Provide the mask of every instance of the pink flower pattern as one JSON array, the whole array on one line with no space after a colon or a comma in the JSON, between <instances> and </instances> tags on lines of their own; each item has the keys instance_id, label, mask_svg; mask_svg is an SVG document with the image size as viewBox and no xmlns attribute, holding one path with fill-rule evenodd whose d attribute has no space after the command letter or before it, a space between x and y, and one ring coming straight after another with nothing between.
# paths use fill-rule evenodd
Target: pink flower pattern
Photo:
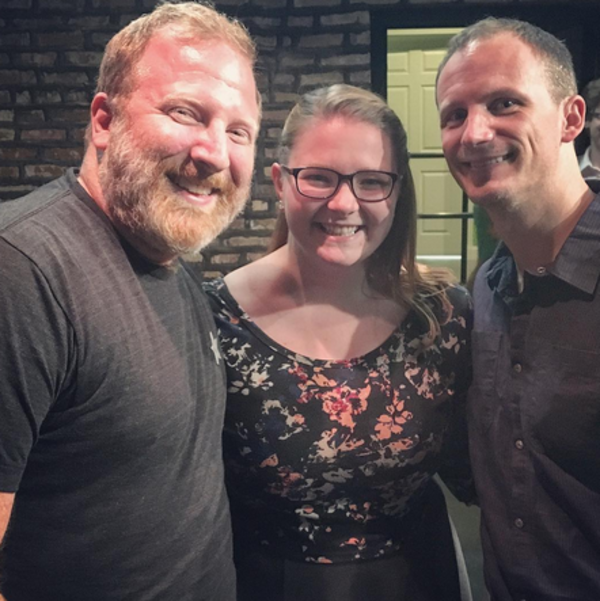
<instances>
[{"instance_id":1,"label":"pink flower pattern","mask_svg":"<svg viewBox=\"0 0 600 601\"><path fill-rule=\"evenodd\" d=\"M412 313L383 345L364 356L344 361L322 361L300 356L275 343L251 321L232 298L222 279L205 285L216 317L229 384L224 440L226 472L236 535L251 538L258 544L281 550L291 558L320 563L379 557L396 552L400 545L389 524L403 519L437 471L458 494L471 494L471 485L464 414L465 397L470 375L469 342L470 298L459 286L448 291L450 300L441 307L432 302L442 324L442 334L425 349L426 331Z\"/></svg>"}]
</instances>

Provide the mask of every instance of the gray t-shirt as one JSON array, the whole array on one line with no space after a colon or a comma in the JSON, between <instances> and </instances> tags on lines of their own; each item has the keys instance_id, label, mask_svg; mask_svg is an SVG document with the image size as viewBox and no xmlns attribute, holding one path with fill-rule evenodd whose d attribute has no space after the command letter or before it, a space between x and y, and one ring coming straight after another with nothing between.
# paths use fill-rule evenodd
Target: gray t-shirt
<instances>
[{"instance_id":1,"label":"gray t-shirt","mask_svg":"<svg viewBox=\"0 0 600 601\"><path fill-rule=\"evenodd\" d=\"M142 258L119 237L109 221L70 173L23 198L0 206L0 490L17 493L2 560L2 591L10 601L92 600L233 601L235 594L228 506L223 481L221 434L225 401L225 378L209 306L190 267L181 262L175 270L156 266Z\"/></svg>"}]
</instances>

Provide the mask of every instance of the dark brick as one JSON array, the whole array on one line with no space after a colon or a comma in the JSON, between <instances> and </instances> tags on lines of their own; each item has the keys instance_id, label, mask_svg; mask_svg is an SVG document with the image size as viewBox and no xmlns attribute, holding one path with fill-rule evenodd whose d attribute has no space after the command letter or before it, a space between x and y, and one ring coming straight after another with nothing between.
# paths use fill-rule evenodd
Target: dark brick
<instances>
[{"instance_id":1,"label":"dark brick","mask_svg":"<svg viewBox=\"0 0 600 601\"><path fill-rule=\"evenodd\" d=\"M82 143L85 137L86 126L81 128L71 128L68 133L69 133L68 139L75 142Z\"/></svg>"},{"instance_id":2,"label":"dark brick","mask_svg":"<svg viewBox=\"0 0 600 601\"><path fill-rule=\"evenodd\" d=\"M0 71L0 85L8 86L13 85L29 85L37 83L36 74L32 71L23 71L15 69L4 69Z\"/></svg>"},{"instance_id":3,"label":"dark brick","mask_svg":"<svg viewBox=\"0 0 600 601\"><path fill-rule=\"evenodd\" d=\"M80 12L83 8L81 0L52 0L52 11L59 11Z\"/></svg>"},{"instance_id":4,"label":"dark brick","mask_svg":"<svg viewBox=\"0 0 600 601\"><path fill-rule=\"evenodd\" d=\"M342 4L342 0L294 0L294 6L298 8L311 7L318 7L325 6L330 7L335 6L339 6Z\"/></svg>"},{"instance_id":5,"label":"dark brick","mask_svg":"<svg viewBox=\"0 0 600 601\"><path fill-rule=\"evenodd\" d=\"M307 35L300 38L298 45L301 48L323 48L332 47L339 48L343 40L343 34L318 34L316 35Z\"/></svg>"},{"instance_id":6,"label":"dark brick","mask_svg":"<svg viewBox=\"0 0 600 601\"><path fill-rule=\"evenodd\" d=\"M15 96L15 104L20 105L27 105L31 104L31 96L30 92L26 90L27 91L18 92Z\"/></svg>"},{"instance_id":7,"label":"dark brick","mask_svg":"<svg viewBox=\"0 0 600 601\"><path fill-rule=\"evenodd\" d=\"M82 30L95 29L107 27L110 23L110 18L107 16L80 16L69 19L68 24L71 27L78 30Z\"/></svg>"},{"instance_id":8,"label":"dark brick","mask_svg":"<svg viewBox=\"0 0 600 601\"><path fill-rule=\"evenodd\" d=\"M368 25L370 22L369 12L365 11L357 11L355 12L334 14L321 16L320 21L323 26L341 26L359 24Z\"/></svg>"},{"instance_id":9,"label":"dark brick","mask_svg":"<svg viewBox=\"0 0 600 601\"><path fill-rule=\"evenodd\" d=\"M89 120L89 112L87 108L48 108L48 121L55 123L63 123L63 122L76 124L87 123Z\"/></svg>"},{"instance_id":10,"label":"dark brick","mask_svg":"<svg viewBox=\"0 0 600 601\"><path fill-rule=\"evenodd\" d=\"M0 46L5 47L24 47L30 45L30 37L28 33L3 33L0 37Z\"/></svg>"},{"instance_id":11,"label":"dark brick","mask_svg":"<svg viewBox=\"0 0 600 601\"><path fill-rule=\"evenodd\" d=\"M45 32L37 33L35 37L37 44L42 47L57 48L65 49L68 48L74 48L74 49L82 47L84 39L82 32L78 31L65 32L57 31Z\"/></svg>"},{"instance_id":12,"label":"dark brick","mask_svg":"<svg viewBox=\"0 0 600 601\"><path fill-rule=\"evenodd\" d=\"M287 22L289 27L297 27L308 28L313 26L314 20L312 16L289 16Z\"/></svg>"},{"instance_id":13,"label":"dark brick","mask_svg":"<svg viewBox=\"0 0 600 601\"><path fill-rule=\"evenodd\" d=\"M366 46L370 44L370 31L366 31L359 34L351 34L350 37L351 44L354 46L364 45Z\"/></svg>"},{"instance_id":14,"label":"dark brick","mask_svg":"<svg viewBox=\"0 0 600 601\"><path fill-rule=\"evenodd\" d=\"M65 102L71 104L76 105L80 105L89 106L93 97L93 92L91 91L88 92L80 90L70 90L64 93Z\"/></svg>"},{"instance_id":15,"label":"dark brick","mask_svg":"<svg viewBox=\"0 0 600 601\"><path fill-rule=\"evenodd\" d=\"M14 161L29 160L35 158L37 155L37 148L32 148L13 147L11 148L0 148L0 160L7 161Z\"/></svg>"},{"instance_id":16,"label":"dark brick","mask_svg":"<svg viewBox=\"0 0 600 601\"><path fill-rule=\"evenodd\" d=\"M0 141L10 141L15 139L15 131L14 129L4 128L0 128Z\"/></svg>"},{"instance_id":17,"label":"dark brick","mask_svg":"<svg viewBox=\"0 0 600 601\"><path fill-rule=\"evenodd\" d=\"M27 52L29 53L20 53L14 55L14 62L16 66L33 67L44 67L53 66L56 62L57 56L56 52L36 53Z\"/></svg>"},{"instance_id":18,"label":"dark brick","mask_svg":"<svg viewBox=\"0 0 600 601\"><path fill-rule=\"evenodd\" d=\"M25 179L30 180L41 180L45 181L57 178L64 174L64 167L56 165L44 164L42 165L29 165L25 166Z\"/></svg>"},{"instance_id":19,"label":"dark brick","mask_svg":"<svg viewBox=\"0 0 600 601\"><path fill-rule=\"evenodd\" d=\"M46 72L41 74L41 80L44 85L57 85L55 84L73 86L86 85L89 81L88 76L82 72Z\"/></svg>"},{"instance_id":20,"label":"dark brick","mask_svg":"<svg viewBox=\"0 0 600 601\"><path fill-rule=\"evenodd\" d=\"M53 162L61 162L75 165L81 163L83 152L83 148L58 148L48 148L43 150L41 159Z\"/></svg>"},{"instance_id":21,"label":"dark brick","mask_svg":"<svg viewBox=\"0 0 600 601\"><path fill-rule=\"evenodd\" d=\"M257 6L269 8L285 8L287 4L287 0L253 0L253 3Z\"/></svg>"},{"instance_id":22,"label":"dark brick","mask_svg":"<svg viewBox=\"0 0 600 601\"><path fill-rule=\"evenodd\" d=\"M32 6L32 0L2 0L2 8L6 10L11 9L19 9L30 10Z\"/></svg>"},{"instance_id":23,"label":"dark brick","mask_svg":"<svg viewBox=\"0 0 600 601\"><path fill-rule=\"evenodd\" d=\"M100 33L93 33L91 37L91 41L93 46L101 49L104 49L109 40L113 37L115 32L104 32Z\"/></svg>"},{"instance_id":24,"label":"dark brick","mask_svg":"<svg viewBox=\"0 0 600 601\"><path fill-rule=\"evenodd\" d=\"M112 13L113 11L130 10L134 10L136 5L136 0L92 0L92 5L96 8L109 9Z\"/></svg>"},{"instance_id":25,"label":"dark brick","mask_svg":"<svg viewBox=\"0 0 600 601\"><path fill-rule=\"evenodd\" d=\"M23 130L21 133L21 140L26 141L59 141L67 139L65 130L59 129L33 129L29 130Z\"/></svg>"},{"instance_id":26,"label":"dark brick","mask_svg":"<svg viewBox=\"0 0 600 601\"><path fill-rule=\"evenodd\" d=\"M17 180L19 177L19 168L15 166L0 166L0 180L11 180L9 179Z\"/></svg>"},{"instance_id":27,"label":"dark brick","mask_svg":"<svg viewBox=\"0 0 600 601\"><path fill-rule=\"evenodd\" d=\"M60 92L56 91L40 90L42 91L34 91L34 99L37 104L54 104L62 102L62 98Z\"/></svg>"},{"instance_id":28,"label":"dark brick","mask_svg":"<svg viewBox=\"0 0 600 601\"><path fill-rule=\"evenodd\" d=\"M24 18L14 19L13 23L15 27L20 30L43 31L47 31L55 29L60 29L64 27L64 19L60 16L48 16L46 15L42 17L32 18Z\"/></svg>"},{"instance_id":29,"label":"dark brick","mask_svg":"<svg viewBox=\"0 0 600 601\"><path fill-rule=\"evenodd\" d=\"M16 119L17 123L22 124L37 124L45 122L45 118L43 110L39 109L24 110L22 109L17 111L16 115Z\"/></svg>"},{"instance_id":30,"label":"dark brick","mask_svg":"<svg viewBox=\"0 0 600 601\"><path fill-rule=\"evenodd\" d=\"M100 52L87 52L79 51L77 52L66 52L64 56L65 58L65 63L70 66L93 67L99 67L103 54Z\"/></svg>"}]
</instances>

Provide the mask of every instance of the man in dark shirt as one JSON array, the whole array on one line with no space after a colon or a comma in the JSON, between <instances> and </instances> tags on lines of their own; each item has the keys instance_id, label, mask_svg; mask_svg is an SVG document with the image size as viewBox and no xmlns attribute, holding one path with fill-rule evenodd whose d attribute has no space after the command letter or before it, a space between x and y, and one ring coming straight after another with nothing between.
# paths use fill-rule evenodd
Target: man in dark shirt
<instances>
[{"instance_id":1,"label":"man in dark shirt","mask_svg":"<svg viewBox=\"0 0 600 601\"><path fill-rule=\"evenodd\" d=\"M155 11L129 24L108 43L101 67L82 167L24 197L0 207L0 535L3 539L0 599L11 601L235 601L235 585L229 513L223 477L221 437L226 395L225 376L209 306L193 271L180 257L206 246L241 211L249 193L259 121L259 103L253 72L255 48L244 28L206 5L163 3Z\"/></svg>"},{"instance_id":2,"label":"man in dark shirt","mask_svg":"<svg viewBox=\"0 0 600 601\"><path fill-rule=\"evenodd\" d=\"M485 19L466 29L454 39L438 71L437 92L444 153L454 177L476 205L486 208L501 242L493 257L481 267L474 286L475 322L473 335L474 381L469 400L471 452L482 513L482 533L486 581L494 601L590 601L600 599L600 294L600 199L581 177L573 142L585 124L585 102L578 96L571 58L567 48L553 36L529 24L512 20Z\"/></svg>"}]
</instances>

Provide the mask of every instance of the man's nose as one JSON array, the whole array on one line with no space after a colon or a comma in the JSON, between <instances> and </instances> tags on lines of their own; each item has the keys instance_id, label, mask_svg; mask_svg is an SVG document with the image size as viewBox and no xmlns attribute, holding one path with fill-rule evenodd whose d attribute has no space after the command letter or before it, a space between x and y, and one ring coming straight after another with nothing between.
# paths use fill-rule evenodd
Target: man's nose
<instances>
[{"instance_id":1,"label":"man's nose","mask_svg":"<svg viewBox=\"0 0 600 601\"><path fill-rule=\"evenodd\" d=\"M354 193L351 187L351 184L349 180L343 180L340 184L335 194L327 201L327 205L330 210L346 213L351 213L359 209L359 202Z\"/></svg>"},{"instance_id":2,"label":"man's nose","mask_svg":"<svg viewBox=\"0 0 600 601\"><path fill-rule=\"evenodd\" d=\"M461 140L463 144L473 146L489 142L494 138L494 132L491 123L491 116L480 111L474 111L469 113L466 119Z\"/></svg>"},{"instance_id":3,"label":"man's nose","mask_svg":"<svg viewBox=\"0 0 600 601\"><path fill-rule=\"evenodd\" d=\"M210 173L214 173L222 171L228 168L230 163L229 159L227 134L224 127L217 124L211 124L197 134L190 151L190 158L197 164Z\"/></svg>"}]
</instances>

